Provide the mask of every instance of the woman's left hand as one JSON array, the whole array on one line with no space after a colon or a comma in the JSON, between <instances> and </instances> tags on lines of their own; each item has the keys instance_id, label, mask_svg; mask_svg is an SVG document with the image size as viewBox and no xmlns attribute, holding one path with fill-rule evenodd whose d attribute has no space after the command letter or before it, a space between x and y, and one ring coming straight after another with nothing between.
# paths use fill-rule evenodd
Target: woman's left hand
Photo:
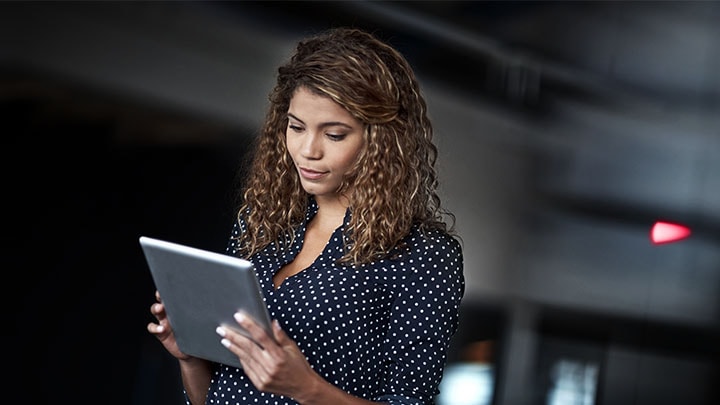
<instances>
[{"instance_id":1,"label":"woman's left hand","mask_svg":"<svg viewBox=\"0 0 720 405\"><path fill-rule=\"evenodd\" d=\"M254 319L242 313L237 313L234 318L242 328L248 332L249 337L228 327L218 327L217 333L223 337L222 343L239 358L245 373L258 390L290 397L296 400L314 389L320 377L311 367L295 342L289 338L281 328L277 320L272 321L272 331L274 336L270 336Z\"/></svg>"}]
</instances>

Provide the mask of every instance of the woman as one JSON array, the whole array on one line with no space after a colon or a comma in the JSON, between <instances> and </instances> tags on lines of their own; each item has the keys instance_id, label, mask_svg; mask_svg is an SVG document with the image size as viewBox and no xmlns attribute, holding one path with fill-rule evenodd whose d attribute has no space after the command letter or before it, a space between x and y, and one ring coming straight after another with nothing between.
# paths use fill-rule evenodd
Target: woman
<instances>
[{"instance_id":1,"label":"woman","mask_svg":"<svg viewBox=\"0 0 720 405\"><path fill-rule=\"evenodd\" d=\"M453 231L454 216L443 208L437 193L436 152L424 99L410 65L398 51L367 33L357 29L337 28L299 42L292 59L278 69L277 82L269 97L270 105L252 156L252 163L243 187L242 200L227 251L253 261L274 326L271 337L245 314L235 314L239 325L249 331L251 338L219 326L217 331L223 344L241 360L241 369L192 357L179 352L159 296L150 310L158 320L147 327L179 362L187 402L194 404L430 404L437 395L449 343L458 326L458 310L464 290L462 251Z\"/></svg>"}]
</instances>

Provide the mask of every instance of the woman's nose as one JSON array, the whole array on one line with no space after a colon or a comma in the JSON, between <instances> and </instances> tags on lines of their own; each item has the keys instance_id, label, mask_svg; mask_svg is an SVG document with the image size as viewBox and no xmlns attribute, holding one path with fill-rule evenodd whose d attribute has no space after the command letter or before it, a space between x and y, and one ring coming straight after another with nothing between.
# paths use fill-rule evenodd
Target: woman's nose
<instances>
[{"instance_id":1,"label":"woman's nose","mask_svg":"<svg viewBox=\"0 0 720 405\"><path fill-rule=\"evenodd\" d=\"M308 133L306 137L303 140L301 152L305 158L312 159L318 159L322 157L322 140L321 135L312 133Z\"/></svg>"}]
</instances>

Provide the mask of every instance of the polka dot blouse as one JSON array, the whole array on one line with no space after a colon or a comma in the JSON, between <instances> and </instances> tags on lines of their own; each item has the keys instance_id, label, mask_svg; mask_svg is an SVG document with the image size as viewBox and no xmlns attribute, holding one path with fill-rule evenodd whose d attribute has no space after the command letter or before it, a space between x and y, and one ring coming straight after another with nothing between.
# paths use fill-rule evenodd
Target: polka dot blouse
<instances>
[{"instance_id":1,"label":"polka dot blouse","mask_svg":"<svg viewBox=\"0 0 720 405\"><path fill-rule=\"evenodd\" d=\"M293 260L300 251L307 224L317 212L317 206L311 198L304 224L296 230L295 243L285 249L277 250L273 245L252 257L271 317L279 320L281 327L298 345L315 371L332 384L349 393L369 400L393 404L431 404L437 394L451 337L457 331L459 306L464 292L463 259L459 243L449 235L435 231L422 234L415 228L404 240L406 248L391 258L360 266L342 266L334 262L342 256L342 228L347 225L350 214L346 214L345 223L335 231L322 253L310 267L288 278L275 290L272 277L283 265ZM241 370L231 366L216 365L207 398L207 404L297 404L290 398L258 391ZM235 254L237 247L232 237L228 246L228 254ZM235 237L241 232L242 224L236 224L232 232Z\"/></svg>"}]
</instances>

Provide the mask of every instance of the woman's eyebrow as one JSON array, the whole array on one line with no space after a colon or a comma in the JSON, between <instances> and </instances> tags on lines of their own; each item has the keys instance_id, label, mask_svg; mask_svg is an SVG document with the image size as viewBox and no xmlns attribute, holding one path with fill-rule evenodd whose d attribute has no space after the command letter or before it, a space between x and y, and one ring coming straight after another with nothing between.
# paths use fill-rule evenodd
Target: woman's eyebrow
<instances>
[{"instance_id":1,"label":"woman's eyebrow","mask_svg":"<svg viewBox=\"0 0 720 405\"><path fill-rule=\"evenodd\" d=\"M287 115L288 117L300 122L300 123L304 124L304 121L303 121L297 117L292 114L293 113L288 113Z\"/></svg>"},{"instance_id":2,"label":"woman's eyebrow","mask_svg":"<svg viewBox=\"0 0 720 405\"><path fill-rule=\"evenodd\" d=\"M341 126L345 127L349 129L353 129L354 128L350 125L346 123L338 121L332 121L328 122L325 122L320 124L320 128L330 127L335 126ZM297 117L291 113L287 113L287 117L297 121L304 125L305 125L305 122Z\"/></svg>"}]
</instances>

